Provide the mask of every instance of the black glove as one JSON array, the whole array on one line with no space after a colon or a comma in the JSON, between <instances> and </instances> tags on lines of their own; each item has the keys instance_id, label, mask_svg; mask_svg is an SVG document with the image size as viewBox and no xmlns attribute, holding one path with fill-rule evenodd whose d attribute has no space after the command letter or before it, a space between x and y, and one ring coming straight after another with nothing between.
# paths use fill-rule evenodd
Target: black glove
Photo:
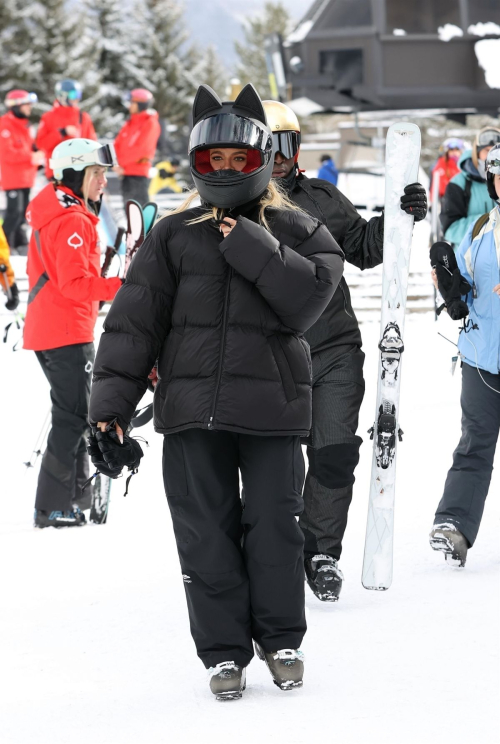
<instances>
[{"instance_id":1,"label":"black glove","mask_svg":"<svg viewBox=\"0 0 500 744\"><path fill-rule=\"evenodd\" d=\"M418 222L425 218L427 213L427 197L425 189L419 182L413 184L407 185L404 189L405 194L401 198L401 209L410 215L414 217L414 221Z\"/></svg>"},{"instance_id":2,"label":"black glove","mask_svg":"<svg viewBox=\"0 0 500 744\"><path fill-rule=\"evenodd\" d=\"M161 179L165 179L169 177L170 174L163 168L160 168L158 171L158 175L159 175Z\"/></svg>"},{"instance_id":3,"label":"black glove","mask_svg":"<svg viewBox=\"0 0 500 744\"><path fill-rule=\"evenodd\" d=\"M5 305L6 309L12 311L16 310L20 302L19 297L19 292L16 282L10 288L10 297L7 301Z\"/></svg>"},{"instance_id":4,"label":"black glove","mask_svg":"<svg viewBox=\"0 0 500 744\"><path fill-rule=\"evenodd\" d=\"M469 313L469 309L466 302L462 301L461 297L467 294L472 289L469 283L460 273L453 248L447 243L442 240L432 245L430 252L431 266L436 272L439 290L444 300L449 316L454 320L459 320L466 317Z\"/></svg>"},{"instance_id":5,"label":"black glove","mask_svg":"<svg viewBox=\"0 0 500 744\"><path fill-rule=\"evenodd\" d=\"M92 426L90 435L87 440L87 451L96 469L103 474L111 478L118 478L124 466L133 471L137 469L143 454L140 444L134 439L124 433L122 445L114 429L107 432L103 432Z\"/></svg>"}]
</instances>

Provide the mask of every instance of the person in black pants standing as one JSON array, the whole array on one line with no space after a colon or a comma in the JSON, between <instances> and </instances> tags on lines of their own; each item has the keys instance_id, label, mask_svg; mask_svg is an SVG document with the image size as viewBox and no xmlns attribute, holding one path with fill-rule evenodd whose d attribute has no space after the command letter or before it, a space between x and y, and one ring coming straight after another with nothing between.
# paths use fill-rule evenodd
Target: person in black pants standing
<instances>
[{"instance_id":1,"label":"person in black pants standing","mask_svg":"<svg viewBox=\"0 0 500 744\"><path fill-rule=\"evenodd\" d=\"M343 575L338 565L353 492L354 472L359 460L359 450L362 440L357 434L359 412L364 395L362 339L345 278L341 278L339 286L324 313L304 335L311 346L313 375L313 425L311 437L307 438L309 467L304 488L304 509L299 522L305 536L305 570L308 583L315 596L326 602L337 601L342 587ZM275 151L273 175L286 190L292 201L325 224L344 252L347 261L361 269L370 269L383 261L383 215L364 221L351 203L332 183L318 178L308 179L298 168L300 141L300 125L294 112L285 104L274 101L263 101L273 135ZM401 199L401 207L414 215L416 221L424 218L426 213L425 189L418 183L407 187Z\"/></svg>"},{"instance_id":2,"label":"person in black pants standing","mask_svg":"<svg viewBox=\"0 0 500 744\"><path fill-rule=\"evenodd\" d=\"M202 662L211 670L211 690L220 699L240 697L245 685L245 668L253 657L252 639L281 690L301 686L303 665L299 648L306 629L304 607L303 537L295 517L301 511L304 470L299 436L308 434L311 424L310 355L302 334L323 313L343 271L342 253L327 229L284 198L270 180L273 164L272 141L261 102L253 86L247 84L235 101L223 104L208 86L200 86L194 102L190 152L191 171L197 188L180 208L157 223L133 260L125 282L108 315L97 354L90 406L90 420L95 429L89 445L97 468L121 459L127 442L120 442L147 384L148 374L158 358L158 379L154 401L154 425L164 436L164 478L186 591L192 635ZM239 493L239 473L245 490L244 506ZM203 206L187 209L199 194Z\"/></svg>"}]
</instances>

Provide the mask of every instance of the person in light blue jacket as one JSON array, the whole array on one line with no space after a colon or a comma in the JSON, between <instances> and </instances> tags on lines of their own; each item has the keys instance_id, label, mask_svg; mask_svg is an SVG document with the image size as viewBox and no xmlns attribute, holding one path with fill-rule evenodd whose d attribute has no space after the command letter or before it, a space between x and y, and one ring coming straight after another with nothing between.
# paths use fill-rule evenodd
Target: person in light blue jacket
<instances>
[{"instance_id":1,"label":"person in light blue jacket","mask_svg":"<svg viewBox=\"0 0 500 744\"><path fill-rule=\"evenodd\" d=\"M336 166L331 156L327 154L322 155L320 160L321 164L320 169L319 167L317 178L325 180L331 183L336 186L338 181L338 171Z\"/></svg>"},{"instance_id":2,"label":"person in light blue jacket","mask_svg":"<svg viewBox=\"0 0 500 744\"><path fill-rule=\"evenodd\" d=\"M440 217L444 239L450 242L456 250L466 235L469 228L474 224L480 216L489 211L495 206L495 201L489 196L486 180L485 164L488 153L495 145L500 143L500 130L494 127L487 127L478 132L472 149L464 151L458 162L459 167L461 172L454 176L446 188L442 203Z\"/></svg>"},{"instance_id":3,"label":"person in light blue jacket","mask_svg":"<svg viewBox=\"0 0 500 744\"><path fill-rule=\"evenodd\" d=\"M448 473L443 495L436 512L433 529L430 535L431 548L445 552L446 558L464 566L468 549L472 547L477 536L490 483L495 452L500 429L500 145L490 150L486 161L488 194L498 203L491 211L470 227L458 250L456 257L461 276L469 282L471 290L466 297L469 313L459 337L458 347L462 364L462 436L453 456L453 464Z\"/></svg>"}]
</instances>

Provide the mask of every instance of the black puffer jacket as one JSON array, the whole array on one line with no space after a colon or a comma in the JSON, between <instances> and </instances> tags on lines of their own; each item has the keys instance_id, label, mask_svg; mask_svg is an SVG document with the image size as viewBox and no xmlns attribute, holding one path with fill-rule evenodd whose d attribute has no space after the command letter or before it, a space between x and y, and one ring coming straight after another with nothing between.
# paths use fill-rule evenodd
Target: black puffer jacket
<instances>
[{"instance_id":1,"label":"black puffer jacket","mask_svg":"<svg viewBox=\"0 0 500 744\"><path fill-rule=\"evenodd\" d=\"M270 435L307 434L311 424L311 366L309 348L302 335L322 313L338 284L343 268L342 252L325 227L301 212L268 212L273 234L242 215L226 240L212 221L186 226L186 221L200 215L201 209L192 209L164 219L157 224L135 258L108 315L96 359L89 415L91 422L116 420L125 428L145 390L148 373L157 359L159 381L154 396L154 425L158 432L169 433L193 427Z\"/></svg>"},{"instance_id":2,"label":"black puffer jacket","mask_svg":"<svg viewBox=\"0 0 500 744\"><path fill-rule=\"evenodd\" d=\"M371 218L368 222L360 216L351 202L333 185L322 179L310 179L300 174L288 184L291 199L313 216L325 224L344 252L346 261L363 270L375 267L383 262L383 232L384 220L383 215ZM334 357L336 347L344 348L352 344L361 347L361 336L357 320L351 304L350 291L343 276L337 290L322 316L307 332L305 336L310 345L312 353L329 350Z\"/></svg>"}]
</instances>

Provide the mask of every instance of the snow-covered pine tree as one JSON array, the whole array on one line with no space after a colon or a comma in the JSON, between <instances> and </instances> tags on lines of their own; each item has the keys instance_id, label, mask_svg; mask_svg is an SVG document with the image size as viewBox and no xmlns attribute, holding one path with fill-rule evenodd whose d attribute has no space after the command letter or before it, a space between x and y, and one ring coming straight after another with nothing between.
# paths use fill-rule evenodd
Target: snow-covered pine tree
<instances>
[{"instance_id":1,"label":"snow-covered pine tree","mask_svg":"<svg viewBox=\"0 0 500 744\"><path fill-rule=\"evenodd\" d=\"M135 15L140 21L140 38L136 36L139 49L136 84L153 91L155 98L155 106L161 118L175 125L183 125L187 123L197 82L193 80L192 71L196 63L196 56L191 49L184 50L183 45L187 38L182 19L184 8L177 0L143 0Z\"/></svg>"},{"instance_id":2,"label":"snow-covered pine tree","mask_svg":"<svg viewBox=\"0 0 500 744\"><path fill-rule=\"evenodd\" d=\"M290 33L292 24L290 15L281 1L268 0L265 4L263 11L247 20L243 27L245 42L235 42L235 49L241 61L237 69L237 75L242 83L251 82L256 88L263 99L271 98L264 51L264 42L266 35L274 32L280 34L285 38Z\"/></svg>"},{"instance_id":3,"label":"snow-covered pine tree","mask_svg":"<svg viewBox=\"0 0 500 744\"><path fill-rule=\"evenodd\" d=\"M123 13L123 0L85 0L90 35L93 39L93 48L92 63L85 72L83 81L86 93L86 108L90 114L100 135L111 137L115 135L123 124L127 111L122 102L125 93L132 88L137 76L137 66L136 21L134 14Z\"/></svg>"},{"instance_id":4,"label":"snow-covered pine tree","mask_svg":"<svg viewBox=\"0 0 500 744\"><path fill-rule=\"evenodd\" d=\"M4 29L2 35L7 37L2 46L2 56L1 73L2 87L11 88L23 88L36 92L40 102L39 110L48 109L54 99L54 87L57 81L63 78L73 78L81 80L92 56L92 39L88 34L85 16L73 7L69 10L65 0L46 0L34 2L30 0L7 0L15 12L8 28Z\"/></svg>"},{"instance_id":5,"label":"snow-covered pine tree","mask_svg":"<svg viewBox=\"0 0 500 744\"><path fill-rule=\"evenodd\" d=\"M210 86L219 96L223 100L227 99L226 89L229 82L229 75L227 69L223 64L217 53L215 46L211 45L204 50L192 71L192 76L197 85L204 83Z\"/></svg>"}]
</instances>

